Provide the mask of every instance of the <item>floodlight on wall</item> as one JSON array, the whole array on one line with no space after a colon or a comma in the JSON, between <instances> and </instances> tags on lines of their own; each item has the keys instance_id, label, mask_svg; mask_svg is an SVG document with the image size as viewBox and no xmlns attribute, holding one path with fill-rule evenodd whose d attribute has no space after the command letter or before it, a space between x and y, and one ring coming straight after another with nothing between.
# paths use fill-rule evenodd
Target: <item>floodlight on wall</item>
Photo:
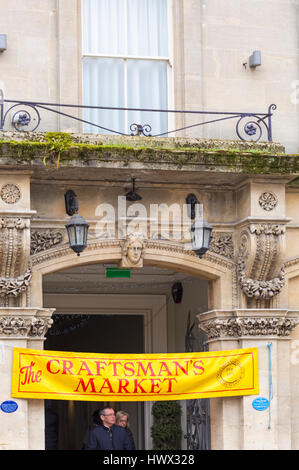
<instances>
[{"instance_id":1,"label":"floodlight on wall","mask_svg":"<svg viewBox=\"0 0 299 470\"><path fill-rule=\"evenodd\" d=\"M7 35L5 34L0 34L0 52L4 52L7 48Z\"/></svg>"},{"instance_id":2,"label":"floodlight on wall","mask_svg":"<svg viewBox=\"0 0 299 470\"><path fill-rule=\"evenodd\" d=\"M87 238L88 230L89 226L85 219L78 214L78 203L77 198L75 194L71 189L65 195L65 199L66 211L68 215L72 215L71 219L67 222L66 227L68 235L70 247L79 257L81 253L87 245Z\"/></svg>"},{"instance_id":3,"label":"floodlight on wall","mask_svg":"<svg viewBox=\"0 0 299 470\"><path fill-rule=\"evenodd\" d=\"M254 50L252 54L249 58L249 66L252 68L254 68L261 65L261 51L257 50L255 52Z\"/></svg>"}]
</instances>

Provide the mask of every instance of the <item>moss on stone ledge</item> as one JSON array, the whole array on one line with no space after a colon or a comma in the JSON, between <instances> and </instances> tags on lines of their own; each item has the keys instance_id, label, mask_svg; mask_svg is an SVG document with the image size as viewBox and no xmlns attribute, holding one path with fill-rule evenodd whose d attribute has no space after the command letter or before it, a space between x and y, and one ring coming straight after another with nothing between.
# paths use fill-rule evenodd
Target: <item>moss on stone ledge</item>
<instances>
[{"instance_id":1,"label":"moss on stone ledge","mask_svg":"<svg viewBox=\"0 0 299 470\"><path fill-rule=\"evenodd\" d=\"M203 171L219 171L239 173L258 174L276 173L281 174L299 174L299 155L286 155L279 144L265 143L248 143L236 141L208 141L200 139L158 139L133 137L121 138L113 138L109 136L100 136L88 140L86 136L61 133L52 133L23 135L23 141L19 133L17 137L3 131L0 135L0 165L19 165L34 166L38 165L57 166L57 162L62 166L101 166L104 162L126 167L132 163L138 163L145 168L153 166L182 169L187 168L199 169Z\"/></svg>"}]
</instances>

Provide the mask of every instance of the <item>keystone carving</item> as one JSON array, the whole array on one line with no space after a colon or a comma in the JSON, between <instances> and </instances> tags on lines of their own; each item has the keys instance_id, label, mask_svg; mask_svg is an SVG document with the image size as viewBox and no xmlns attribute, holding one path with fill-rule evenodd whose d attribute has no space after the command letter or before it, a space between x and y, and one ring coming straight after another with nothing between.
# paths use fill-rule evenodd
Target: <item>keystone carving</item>
<instances>
[{"instance_id":1,"label":"keystone carving","mask_svg":"<svg viewBox=\"0 0 299 470\"><path fill-rule=\"evenodd\" d=\"M279 294L285 283L285 276L284 267L282 263L285 227L281 225L267 224L253 224L241 233L239 247L239 251L237 263L238 280L241 289L248 299L264 302L264 307L268 307L270 299Z\"/></svg>"},{"instance_id":2,"label":"keystone carving","mask_svg":"<svg viewBox=\"0 0 299 470\"><path fill-rule=\"evenodd\" d=\"M122 245L122 256L120 264L120 267L139 268L143 267L143 258L145 247L145 241L142 235L138 233L134 233L128 235L126 239Z\"/></svg>"}]
</instances>

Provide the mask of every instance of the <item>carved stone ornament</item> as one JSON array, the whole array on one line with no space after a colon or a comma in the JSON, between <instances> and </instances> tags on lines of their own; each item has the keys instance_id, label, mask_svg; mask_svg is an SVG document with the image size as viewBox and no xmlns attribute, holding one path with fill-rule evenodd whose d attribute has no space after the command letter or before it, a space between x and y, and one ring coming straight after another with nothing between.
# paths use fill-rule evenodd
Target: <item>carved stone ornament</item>
<instances>
[{"instance_id":1,"label":"carved stone ornament","mask_svg":"<svg viewBox=\"0 0 299 470\"><path fill-rule=\"evenodd\" d=\"M21 275L16 278L0 278L0 297L12 296L16 297L20 295L21 293L26 291L29 285L32 278L32 273L30 268L24 273L26 274Z\"/></svg>"},{"instance_id":2,"label":"carved stone ornament","mask_svg":"<svg viewBox=\"0 0 299 470\"><path fill-rule=\"evenodd\" d=\"M62 243L63 238L63 234L61 232L57 231L53 231L47 230L49 231L42 232L36 231L31 234L31 255L38 253L45 250L49 249L58 244Z\"/></svg>"},{"instance_id":3,"label":"carved stone ornament","mask_svg":"<svg viewBox=\"0 0 299 470\"><path fill-rule=\"evenodd\" d=\"M276 206L278 202L278 200L275 194L271 192L268 191L261 194L259 198L259 204L262 208L262 209L266 211L270 211L274 209Z\"/></svg>"},{"instance_id":4,"label":"carved stone ornament","mask_svg":"<svg viewBox=\"0 0 299 470\"><path fill-rule=\"evenodd\" d=\"M280 292L285 283L285 273L282 261L283 236L285 232L285 227L280 225L266 224L252 224L249 228L241 233L239 247L239 252L237 265L238 279L240 287L244 294L249 298L257 300L270 300Z\"/></svg>"},{"instance_id":5,"label":"carved stone ornament","mask_svg":"<svg viewBox=\"0 0 299 470\"><path fill-rule=\"evenodd\" d=\"M200 327L207 335L209 340L224 338L237 339L241 337L264 336L289 337L293 328L299 323L299 320L294 318L277 317L267 316L261 317L247 316L249 317L235 318L216 318L200 323Z\"/></svg>"},{"instance_id":6,"label":"carved stone ornament","mask_svg":"<svg viewBox=\"0 0 299 470\"><path fill-rule=\"evenodd\" d=\"M142 234L137 233L133 233L128 235L126 239L122 245L122 256L120 264L120 267L139 268L143 267L143 258L145 247L145 241Z\"/></svg>"},{"instance_id":7,"label":"carved stone ornament","mask_svg":"<svg viewBox=\"0 0 299 470\"><path fill-rule=\"evenodd\" d=\"M30 259L29 247L30 241L30 219L27 217L2 217L0 220L0 298L3 299L10 296L16 299L19 295L25 292L29 285L32 277L30 266L29 267ZM0 305L6 305L5 300Z\"/></svg>"},{"instance_id":8,"label":"carved stone ornament","mask_svg":"<svg viewBox=\"0 0 299 470\"><path fill-rule=\"evenodd\" d=\"M213 232L211 235L210 247L210 251L225 257L229 259L233 259L234 255L233 237L232 233L218 232Z\"/></svg>"},{"instance_id":9,"label":"carved stone ornament","mask_svg":"<svg viewBox=\"0 0 299 470\"><path fill-rule=\"evenodd\" d=\"M44 337L49 327L52 325L53 321L51 318L38 318L34 317L29 318L25 318L21 316L4 316L0 318L0 336L5 337L11 336L32 337Z\"/></svg>"},{"instance_id":10,"label":"carved stone ornament","mask_svg":"<svg viewBox=\"0 0 299 470\"><path fill-rule=\"evenodd\" d=\"M19 187L14 184L10 183L6 183L8 184L3 185L0 191L0 194L1 198L5 203L10 204L14 204L20 200L21 194Z\"/></svg>"}]
</instances>

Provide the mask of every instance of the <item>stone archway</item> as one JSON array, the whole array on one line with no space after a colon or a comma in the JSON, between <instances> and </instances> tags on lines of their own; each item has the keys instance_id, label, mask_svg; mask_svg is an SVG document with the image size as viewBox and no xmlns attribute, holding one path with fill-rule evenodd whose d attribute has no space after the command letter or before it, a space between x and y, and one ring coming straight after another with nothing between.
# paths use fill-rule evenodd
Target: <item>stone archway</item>
<instances>
[{"instance_id":1,"label":"stone archway","mask_svg":"<svg viewBox=\"0 0 299 470\"><path fill-rule=\"evenodd\" d=\"M209 252L201 259L191 250L186 250L182 244L177 244L162 240L148 240L143 253L142 264L138 263L136 267L140 268L143 264L167 268L188 273L196 277L200 277L209 281L213 286L210 304L212 308L219 308L230 309L238 306L238 299L236 275L236 266L234 260ZM31 292L30 296L32 305L42 306L42 277L47 274L67 268L86 264L103 263L116 263L121 265L124 240L113 240L91 241L80 257L76 256L66 243L31 256L32 274Z\"/></svg>"}]
</instances>

